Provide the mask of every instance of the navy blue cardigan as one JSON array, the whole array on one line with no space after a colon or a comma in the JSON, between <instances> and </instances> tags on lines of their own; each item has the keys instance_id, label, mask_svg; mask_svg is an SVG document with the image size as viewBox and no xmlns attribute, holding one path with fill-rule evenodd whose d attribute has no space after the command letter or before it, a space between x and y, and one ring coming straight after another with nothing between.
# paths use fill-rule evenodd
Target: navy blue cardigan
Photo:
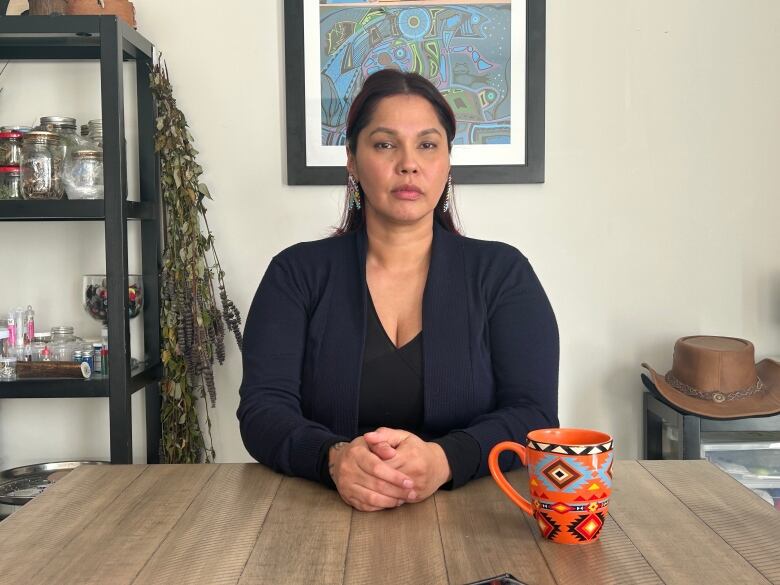
<instances>
[{"instance_id":1,"label":"navy blue cardigan","mask_svg":"<svg viewBox=\"0 0 780 585\"><path fill-rule=\"evenodd\" d=\"M279 472L318 481L321 448L338 440L350 441L357 436L359 393L367 315L367 287L365 273L367 242L365 228L345 235L294 245L273 258L261 282L249 312L244 334L243 377L237 414L244 444L253 458ZM557 405L559 346L557 323L546 295L527 259L517 249L502 243L476 240L453 234L434 222L431 260L423 298L424 439L429 440L458 430L468 433L481 447L481 462L475 477L488 474L487 455L494 444L507 439L523 443L529 430L558 426ZM501 467L515 467L516 459L508 454Z\"/></svg>"}]
</instances>

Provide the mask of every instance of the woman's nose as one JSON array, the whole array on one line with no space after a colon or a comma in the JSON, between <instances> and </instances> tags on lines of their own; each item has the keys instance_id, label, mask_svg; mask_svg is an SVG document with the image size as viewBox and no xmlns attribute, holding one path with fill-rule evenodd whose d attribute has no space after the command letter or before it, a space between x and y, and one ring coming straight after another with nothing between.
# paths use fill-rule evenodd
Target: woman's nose
<instances>
[{"instance_id":1,"label":"woman's nose","mask_svg":"<svg viewBox=\"0 0 780 585\"><path fill-rule=\"evenodd\" d=\"M400 152L401 156L398 163L398 166L400 173L405 174L418 173L419 167L414 149L406 148L401 148Z\"/></svg>"}]
</instances>

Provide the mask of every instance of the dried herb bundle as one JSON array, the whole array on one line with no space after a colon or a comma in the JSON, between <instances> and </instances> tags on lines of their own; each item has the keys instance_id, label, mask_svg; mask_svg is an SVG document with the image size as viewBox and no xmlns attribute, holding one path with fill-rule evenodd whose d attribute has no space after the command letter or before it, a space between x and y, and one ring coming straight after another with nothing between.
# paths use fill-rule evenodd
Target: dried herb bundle
<instances>
[{"instance_id":1,"label":"dried herb bundle","mask_svg":"<svg viewBox=\"0 0 780 585\"><path fill-rule=\"evenodd\" d=\"M151 73L151 84L157 105L155 147L160 156L165 234L165 246L161 279L161 330L163 373L162 385L162 428L161 461L168 463L189 463L210 462L216 457L211 436L211 421L206 404L205 415L209 438L207 446L199 421L198 404L201 397L205 402L207 391L212 408L216 400L213 368L215 357L221 365L225 358L225 324L233 334L240 349L242 345L240 313L226 294L224 275L214 245L214 237L207 222L204 198L212 199L208 189L199 179L203 171L196 161L197 155L185 116L177 107L166 67L156 64ZM213 281L216 274L221 310L217 304ZM209 265L208 254L213 260Z\"/></svg>"}]
</instances>

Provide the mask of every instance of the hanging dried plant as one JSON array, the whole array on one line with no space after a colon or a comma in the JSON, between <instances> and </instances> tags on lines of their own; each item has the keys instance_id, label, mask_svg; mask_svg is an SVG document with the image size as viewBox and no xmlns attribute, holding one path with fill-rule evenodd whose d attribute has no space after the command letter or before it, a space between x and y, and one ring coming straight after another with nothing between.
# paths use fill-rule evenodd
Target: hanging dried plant
<instances>
[{"instance_id":1,"label":"hanging dried plant","mask_svg":"<svg viewBox=\"0 0 780 585\"><path fill-rule=\"evenodd\" d=\"M157 106L155 149L160 154L165 236L165 246L161 279L161 330L163 377L161 385L162 399L162 428L161 461L168 463L188 463L211 462L215 458L208 405L204 408L208 438L208 445L203 434L198 414L198 403L208 395L211 407L215 406L216 396L213 368L215 357L221 365L225 358L225 324L235 337L240 350L242 346L240 313L226 294L224 275L214 245L214 237L207 222L204 198L212 199L208 189L199 179L203 171L196 161L197 155L185 116L177 107L167 69L158 63L151 72L151 84ZM215 294L213 281L216 276L219 294ZM216 305L218 296L222 309Z\"/></svg>"}]
</instances>

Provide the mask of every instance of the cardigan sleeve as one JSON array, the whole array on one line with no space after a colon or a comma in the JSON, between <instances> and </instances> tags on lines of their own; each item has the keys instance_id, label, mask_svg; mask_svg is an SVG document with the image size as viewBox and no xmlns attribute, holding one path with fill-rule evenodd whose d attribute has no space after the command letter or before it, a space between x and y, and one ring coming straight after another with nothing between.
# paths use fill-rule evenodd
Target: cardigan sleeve
<instances>
[{"instance_id":1,"label":"cardigan sleeve","mask_svg":"<svg viewBox=\"0 0 780 585\"><path fill-rule=\"evenodd\" d=\"M278 255L271 262L261 282L250 309L245 327L243 351L243 378L240 390L240 401L237 413L243 442L249 453L258 461L281 473L307 478L316 481L320 480L320 455L325 444L350 440L336 434L323 425L307 419L302 414L300 389L301 375L308 323L307 303L304 288L293 276Z\"/></svg>"},{"instance_id":2,"label":"cardigan sleeve","mask_svg":"<svg viewBox=\"0 0 780 585\"><path fill-rule=\"evenodd\" d=\"M556 319L546 294L529 262L519 251L512 249L514 257L505 276L500 282L487 307L491 362L495 388L495 409L473 419L465 428L459 429L474 438L480 447L479 461L472 476L461 480L463 482L489 474L487 463L489 453L493 446L502 441L510 440L525 445L527 433L534 429L558 427L557 400L559 363L559 335ZM519 467L519 460L513 453L503 453L499 461L502 470Z\"/></svg>"}]
</instances>

